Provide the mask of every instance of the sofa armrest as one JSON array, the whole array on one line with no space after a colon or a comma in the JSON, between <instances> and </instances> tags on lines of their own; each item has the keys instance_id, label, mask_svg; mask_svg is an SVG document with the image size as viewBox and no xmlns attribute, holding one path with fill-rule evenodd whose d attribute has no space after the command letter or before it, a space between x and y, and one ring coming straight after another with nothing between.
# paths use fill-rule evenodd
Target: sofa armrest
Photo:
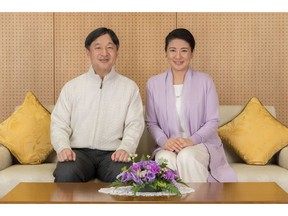
<instances>
[{"instance_id":1,"label":"sofa armrest","mask_svg":"<svg viewBox=\"0 0 288 216\"><path fill-rule=\"evenodd\" d=\"M288 169L288 144L287 146L280 150L278 160L279 167L280 166L284 168Z\"/></svg>"},{"instance_id":2,"label":"sofa armrest","mask_svg":"<svg viewBox=\"0 0 288 216\"><path fill-rule=\"evenodd\" d=\"M13 161L13 158L10 152L6 147L1 144L0 145L0 171L12 165Z\"/></svg>"}]
</instances>

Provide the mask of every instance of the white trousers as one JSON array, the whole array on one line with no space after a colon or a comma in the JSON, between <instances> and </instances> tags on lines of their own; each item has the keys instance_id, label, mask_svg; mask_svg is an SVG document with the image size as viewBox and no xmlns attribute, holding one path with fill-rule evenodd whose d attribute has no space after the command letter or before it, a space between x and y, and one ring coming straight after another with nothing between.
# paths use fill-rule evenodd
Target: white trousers
<instances>
[{"instance_id":1,"label":"white trousers","mask_svg":"<svg viewBox=\"0 0 288 216\"><path fill-rule=\"evenodd\" d=\"M192 182L207 182L208 177L209 173L208 169L209 161L209 152L203 143L191 146L182 149L177 155L177 153L162 149L157 152L155 156L155 160L158 161L161 159L166 159L168 167L174 170L177 170L180 177L183 181L187 183Z\"/></svg>"}]
</instances>

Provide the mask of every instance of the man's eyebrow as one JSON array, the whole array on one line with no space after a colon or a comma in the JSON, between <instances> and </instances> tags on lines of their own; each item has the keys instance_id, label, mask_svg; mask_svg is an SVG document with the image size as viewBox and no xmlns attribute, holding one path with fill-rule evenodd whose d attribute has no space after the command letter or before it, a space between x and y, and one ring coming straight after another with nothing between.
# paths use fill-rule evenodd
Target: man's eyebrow
<instances>
[{"instance_id":1,"label":"man's eyebrow","mask_svg":"<svg viewBox=\"0 0 288 216\"><path fill-rule=\"evenodd\" d=\"M102 43L99 42L95 43L95 45L102 45L100 44ZM106 44L115 44L113 42L109 42Z\"/></svg>"},{"instance_id":2,"label":"man's eyebrow","mask_svg":"<svg viewBox=\"0 0 288 216\"><path fill-rule=\"evenodd\" d=\"M114 43L112 42L108 42L107 45L114 45ZM101 43L95 43L94 45L96 46L97 45L101 45Z\"/></svg>"}]
</instances>

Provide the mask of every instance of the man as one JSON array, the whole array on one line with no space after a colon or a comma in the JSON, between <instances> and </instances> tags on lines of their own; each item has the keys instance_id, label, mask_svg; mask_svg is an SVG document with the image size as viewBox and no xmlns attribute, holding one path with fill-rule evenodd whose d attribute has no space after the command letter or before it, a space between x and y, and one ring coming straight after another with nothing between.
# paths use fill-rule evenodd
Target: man
<instances>
[{"instance_id":1,"label":"man","mask_svg":"<svg viewBox=\"0 0 288 216\"><path fill-rule=\"evenodd\" d=\"M92 31L87 37L85 42L86 52L91 62L91 66L87 72L77 77L66 83L61 91L60 95L51 116L51 142L57 154L58 161L57 166L53 174L55 178L55 182L85 182L95 178L105 182L112 182L121 171L122 166L129 166L130 161L129 154L135 152L144 129L144 119L142 102L138 86L135 82L117 73L113 67L117 59L119 46L119 41L113 30L102 27Z\"/></svg>"}]
</instances>

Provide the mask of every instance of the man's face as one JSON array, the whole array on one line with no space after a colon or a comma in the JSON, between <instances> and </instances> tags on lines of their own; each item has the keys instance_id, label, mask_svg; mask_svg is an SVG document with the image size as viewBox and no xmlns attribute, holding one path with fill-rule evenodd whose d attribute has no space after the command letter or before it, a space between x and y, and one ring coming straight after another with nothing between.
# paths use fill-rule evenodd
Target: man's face
<instances>
[{"instance_id":1,"label":"man's face","mask_svg":"<svg viewBox=\"0 0 288 216\"><path fill-rule=\"evenodd\" d=\"M110 72L116 61L116 59L118 55L118 51L116 46L109 35L110 34L106 34L99 37L94 41L90 45L89 49L90 50L86 49L87 55L90 59L92 65L95 72L102 77L103 77Z\"/></svg>"}]
</instances>

